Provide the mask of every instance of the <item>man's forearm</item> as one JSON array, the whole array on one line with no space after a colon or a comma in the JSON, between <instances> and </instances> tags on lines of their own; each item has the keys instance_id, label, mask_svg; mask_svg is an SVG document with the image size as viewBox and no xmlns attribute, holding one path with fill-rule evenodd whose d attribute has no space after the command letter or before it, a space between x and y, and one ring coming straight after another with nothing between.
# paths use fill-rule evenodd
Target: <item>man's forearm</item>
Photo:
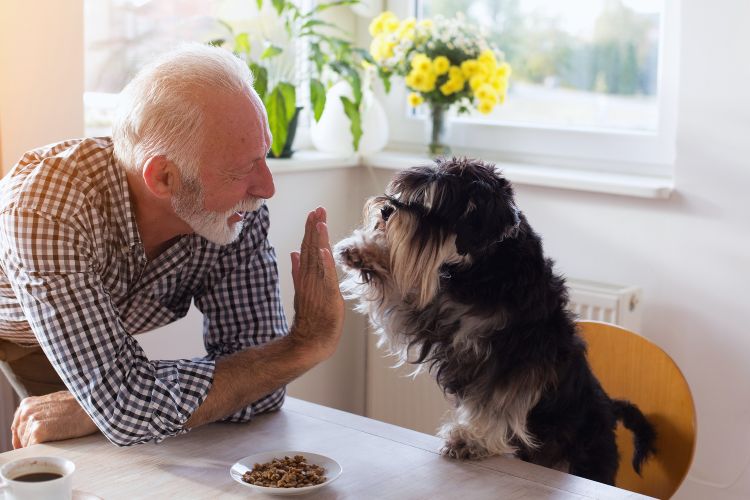
<instances>
[{"instance_id":1,"label":"man's forearm","mask_svg":"<svg viewBox=\"0 0 750 500\"><path fill-rule=\"evenodd\" d=\"M247 406L295 379L310 369L321 360L296 344L295 337L291 335L268 343L241 351L217 360L212 386L206 398L185 424L188 429L219 420Z\"/></svg>"}]
</instances>

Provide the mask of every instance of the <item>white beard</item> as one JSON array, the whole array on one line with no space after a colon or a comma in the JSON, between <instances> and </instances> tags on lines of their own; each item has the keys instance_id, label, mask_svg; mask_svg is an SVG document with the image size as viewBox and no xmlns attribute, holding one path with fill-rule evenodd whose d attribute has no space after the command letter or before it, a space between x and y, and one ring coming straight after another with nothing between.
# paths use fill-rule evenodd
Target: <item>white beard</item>
<instances>
[{"instance_id":1,"label":"white beard","mask_svg":"<svg viewBox=\"0 0 750 500\"><path fill-rule=\"evenodd\" d=\"M218 245L226 245L238 240L244 225L244 218L238 222L230 224L228 220L233 214L256 211L261 208L264 202L263 198L252 198L241 201L231 209L221 212L208 211L203 208L204 196L202 186L195 180L190 180L182 178L183 188L172 198L172 206L176 214L190 226L195 233Z\"/></svg>"}]
</instances>

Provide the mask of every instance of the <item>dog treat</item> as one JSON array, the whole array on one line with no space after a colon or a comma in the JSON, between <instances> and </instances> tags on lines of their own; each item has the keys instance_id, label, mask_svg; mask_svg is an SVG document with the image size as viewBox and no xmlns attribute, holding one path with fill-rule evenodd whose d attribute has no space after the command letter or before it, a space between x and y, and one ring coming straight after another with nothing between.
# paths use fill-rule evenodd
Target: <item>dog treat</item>
<instances>
[{"instance_id":1,"label":"dog treat","mask_svg":"<svg viewBox=\"0 0 750 500\"><path fill-rule=\"evenodd\" d=\"M301 455L296 455L292 458L286 456L282 459L274 458L270 461L262 464L256 463L252 470L245 472L242 477L242 481L258 486L281 488L297 488L321 484L326 481L325 468L314 464L308 464L306 458Z\"/></svg>"}]
</instances>

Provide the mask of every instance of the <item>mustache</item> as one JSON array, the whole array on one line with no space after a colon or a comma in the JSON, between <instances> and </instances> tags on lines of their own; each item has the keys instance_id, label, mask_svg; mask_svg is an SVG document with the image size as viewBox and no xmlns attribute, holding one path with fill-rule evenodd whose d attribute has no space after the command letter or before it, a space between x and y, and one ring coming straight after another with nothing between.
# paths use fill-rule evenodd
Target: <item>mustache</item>
<instances>
[{"instance_id":1,"label":"mustache","mask_svg":"<svg viewBox=\"0 0 750 500\"><path fill-rule=\"evenodd\" d=\"M230 210L229 209L228 213L241 212L251 212L256 211L261 208L265 200L261 198L252 197L241 201Z\"/></svg>"}]
</instances>

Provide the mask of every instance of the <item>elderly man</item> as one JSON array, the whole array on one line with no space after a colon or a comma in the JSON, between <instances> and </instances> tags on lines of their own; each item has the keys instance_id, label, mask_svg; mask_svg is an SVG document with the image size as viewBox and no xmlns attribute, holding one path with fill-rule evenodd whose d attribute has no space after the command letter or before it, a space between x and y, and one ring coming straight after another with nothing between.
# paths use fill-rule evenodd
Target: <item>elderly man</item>
<instances>
[{"instance_id":1,"label":"elderly man","mask_svg":"<svg viewBox=\"0 0 750 500\"><path fill-rule=\"evenodd\" d=\"M18 380L39 395L23 400L13 423L14 447L79 436L99 430L117 446L160 440L216 420L244 421L261 412L277 409L283 402L285 385L334 353L342 331L343 308L327 234L325 211L320 207L308 215L300 252L291 253L296 312L291 329L287 327L279 297L275 252L267 240L269 213L263 201L275 194L273 180L265 159L272 142L263 105L253 89L248 67L225 50L190 44L166 55L142 70L125 89L111 138L72 140L29 151L0 183L0 340L24 347L27 354L9 363ZM149 360L132 336L184 317L192 301L204 315L205 359Z\"/></svg>"}]
</instances>

